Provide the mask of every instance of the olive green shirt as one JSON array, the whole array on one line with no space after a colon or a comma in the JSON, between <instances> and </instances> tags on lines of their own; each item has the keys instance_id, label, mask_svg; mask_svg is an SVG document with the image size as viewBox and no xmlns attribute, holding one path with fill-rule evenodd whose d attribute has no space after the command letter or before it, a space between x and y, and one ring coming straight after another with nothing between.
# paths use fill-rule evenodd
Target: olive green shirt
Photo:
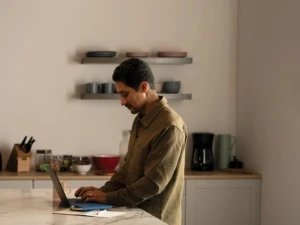
<instances>
[{"instance_id":1,"label":"olive green shirt","mask_svg":"<svg viewBox=\"0 0 300 225\"><path fill-rule=\"evenodd\" d=\"M185 155L185 150L187 139L187 130L184 122L178 114L167 105L167 100L161 96L159 101L149 114L140 119L139 114L134 120L131 133L128 150L125 160L124 166L100 189L107 193L107 203L121 206L137 206L170 225L181 225L181 203L184 181Z\"/></svg>"}]
</instances>

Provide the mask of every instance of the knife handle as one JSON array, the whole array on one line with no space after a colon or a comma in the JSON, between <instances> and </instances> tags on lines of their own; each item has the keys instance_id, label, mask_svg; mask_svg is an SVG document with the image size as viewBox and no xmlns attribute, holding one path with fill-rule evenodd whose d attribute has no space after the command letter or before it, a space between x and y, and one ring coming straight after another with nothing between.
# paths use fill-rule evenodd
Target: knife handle
<instances>
[{"instance_id":1,"label":"knife handle","mask_svg":"<svg viewBox=\"0 0 300 225\"><path fill-rule=\"evenodd\" d=\"M29 145L33 138L32 135L26 145Z\"/></svg>"},{"instance_id":2,"label":"knife handle","mask_svg":"<svg viewBox=\"0 0 300 225\"><path fill-rule=\"evenodd\" d=\"M27 137L27 136L25 136L22 141L20 145L20 148L23 148L21 147L25 144Z\"/></svg>"},{"instance_id":3,"label":"knife handle","mask_svg":"<svg viewBox=\"0 0 300 225\"><path fill-rule=\"evenodd\" d=\"M33 139L29 142L28 142L25 148L25 153L31 152L30 151L32 146L35 141L35 139Z\"/></svg>"}]
</instances>

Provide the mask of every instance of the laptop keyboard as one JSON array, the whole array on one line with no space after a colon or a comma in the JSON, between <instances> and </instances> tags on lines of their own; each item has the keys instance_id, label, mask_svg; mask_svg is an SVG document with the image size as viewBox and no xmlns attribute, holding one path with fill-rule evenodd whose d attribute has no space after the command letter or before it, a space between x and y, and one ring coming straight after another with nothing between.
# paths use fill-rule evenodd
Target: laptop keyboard
<instances>
[{"instance_id":1,"label":"laptop keyboard","mask_svg":"<svg viewBox=\"0 0 300 225\"><path fill-rule=\"evenodd\" d=\"M72 199L68 199L69 203L71 204L78 203L82 203L81 198L74 198Z\"/></svg>"}]
</instances>

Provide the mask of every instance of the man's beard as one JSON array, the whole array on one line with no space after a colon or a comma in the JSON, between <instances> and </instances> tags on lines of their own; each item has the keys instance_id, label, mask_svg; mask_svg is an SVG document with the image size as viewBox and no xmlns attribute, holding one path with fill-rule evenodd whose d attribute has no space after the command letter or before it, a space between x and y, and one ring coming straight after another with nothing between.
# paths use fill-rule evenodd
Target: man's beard
<instances>
[{"instance_id":1,"label":"man's beard","mask_svg":"<svg viewBox=\"0 0 300 225\"><path fill-rule=\"evenodd\" d=\"M125 105L125 107L129 110L131 110L129 111L133 114L136 114L140 111L134 107L130 105Z\"/></svg>"}]
</instances>

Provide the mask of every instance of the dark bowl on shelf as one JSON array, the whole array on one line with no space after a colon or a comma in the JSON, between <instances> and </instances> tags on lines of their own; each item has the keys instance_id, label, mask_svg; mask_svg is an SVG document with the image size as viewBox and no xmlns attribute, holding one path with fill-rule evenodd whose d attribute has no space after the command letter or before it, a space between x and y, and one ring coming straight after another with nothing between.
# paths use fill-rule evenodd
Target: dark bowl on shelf
<instances>
[{"instance_id":1,"label":"dark bowl on shelf","mask_svg":"<svg viewBox=\"0 0 300 225\"><path fill-rule=\"evenodd\" d=\"M112 57L116 56L116 53L118 52L114 51L88 51L90 52L86 52L86 57Z\"/></svg>"},{"instance_id":2,"label":"dark bowl on shelf","mask_svg":"<svg viewBox=\"0 0 300 225\"><path fill-rule=\"evenodd\" d=\"M163 92L166 93L179 93L181 86L181 82L179 81L165 81L163 84Z\"/></svg>"}]
</instances>

